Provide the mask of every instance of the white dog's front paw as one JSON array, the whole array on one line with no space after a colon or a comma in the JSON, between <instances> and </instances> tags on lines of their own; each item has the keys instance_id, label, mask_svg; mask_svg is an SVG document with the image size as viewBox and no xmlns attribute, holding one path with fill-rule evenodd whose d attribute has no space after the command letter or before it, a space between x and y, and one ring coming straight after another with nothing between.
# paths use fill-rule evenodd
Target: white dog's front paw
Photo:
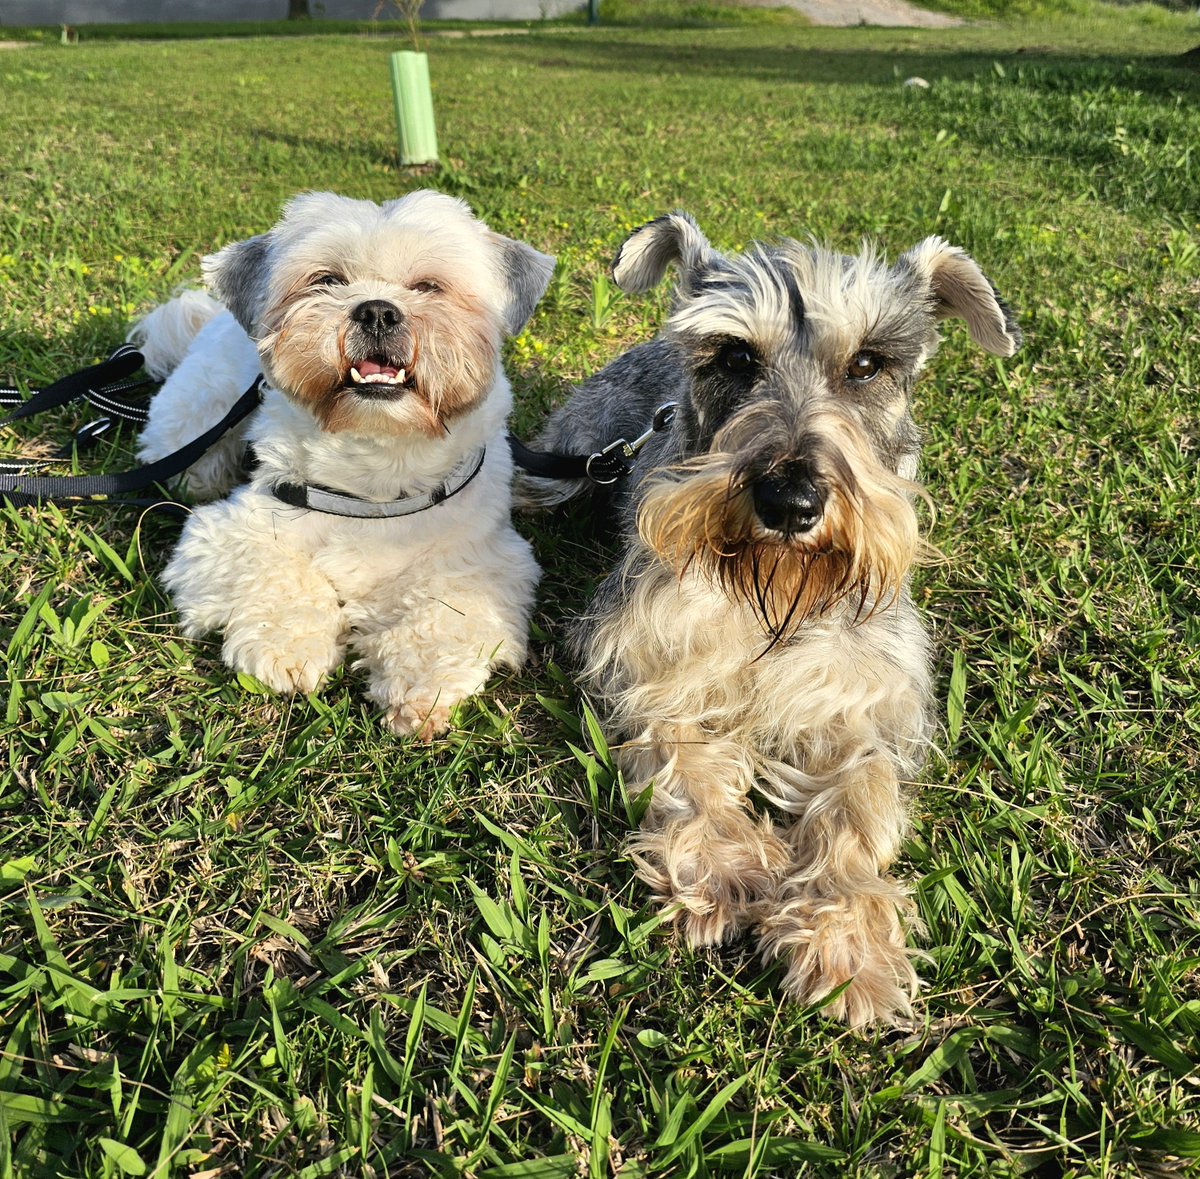
<instances>
[{"instance_id":1,"label":"white dog's front paw","mask_svg":"<svg viewBox=\"0 0 1200 1179\"><path fill-rule=\"evenodd\" d=\"M315 691L327 674L340 664L343 654L340 644L332 639L314 635L305 638L278 632L268 636L260 633L250 636L231 630L226 635L223 651L225 662L237 671L249 674L279 694L311 693Z\"/></svg>"},{"instance_id":2,"label":"white dog's front paw","mask_svg":"<svg viewBox=\"0 0 1200 1179\"><path fill-rule=\"evenodd\" d=\"M398 736L414 735L423 741L428 742L448 728L450 721L451 705L443 703L436 698L432 700L415 695L407 698L404 702L393 705L387 709L385 719L388 726Z\"/></svg>"}]
</instances>

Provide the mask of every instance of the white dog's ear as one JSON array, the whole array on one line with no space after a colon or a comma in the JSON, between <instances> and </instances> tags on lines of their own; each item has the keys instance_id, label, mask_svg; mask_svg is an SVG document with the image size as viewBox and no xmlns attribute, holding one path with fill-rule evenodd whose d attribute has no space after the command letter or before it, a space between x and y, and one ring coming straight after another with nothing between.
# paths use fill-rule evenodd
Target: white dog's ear
<instances>
[{"instance_id":1,"label":"white dog's ear","mask_svg":"<svg viewBox=\"0 0 1200 1179\"><path fill-rule=\"evenodd\" d=\"M690 274L710 262L714 254L709 242L692 217L684 212L676 211L650 222L634 231L620 247L613 263L613 278L620 290L639 294L659 284L671 262L679 265L681 281L686 283Z\"/></svg>"},{"instance_id":2,"label":"white dog's ear","mask_svg":"<svg viewBox=\"0 0 1200 1179\"><path fill-rule=\"evenodd\" d=\"M206 284L248 334L253 335L266 299L270 237L269 233L225 246L215 254L204 257L201 262L201 268Z\"/></svg>"},{"instance_id":3,"label":"white dog's ear","mask_svg":"<svg viewBox=\"0 0 1200 1179\"><path fill-rule=\"evenodd\" d=\"M966 252L935 235L927 238L901 256L896 264L898 269L908 270L928 284L935 301L935 312L939 318L958 316L964 319L972 339L988 352L1005 357L1013 355L1021 345L1022 335L1011 310L1000 300L994 287L971 257Z\"/></svg>"},{"instance_id":4,"label":"white dog's ear","mask_svg":"<svg viewBox=\"0 0 1200 1179\"><path fill-rule=\"evenodd\" d=\"M529 318L547 287L555 268L555 258L542 253L525 243L489 231L497 251L499 273L504 286L505 300L503 319L506 332L511 335L518 333Z\"/></svg>"}]
</instances>

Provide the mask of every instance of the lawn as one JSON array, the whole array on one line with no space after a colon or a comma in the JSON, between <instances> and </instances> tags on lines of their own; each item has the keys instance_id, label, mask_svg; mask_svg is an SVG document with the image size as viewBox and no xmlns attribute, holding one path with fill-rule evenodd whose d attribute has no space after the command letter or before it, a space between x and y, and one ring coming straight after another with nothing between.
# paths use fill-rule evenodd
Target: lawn
<instances>
[{"instance_id":1,"label":"lawn","mask_svg":"<svg viewBox=\"0 0 1200 1179\"><path fill-rule=\"evenodd\" d=\"M572 685L562 627L604 571L605 547L584 518L521 521L545 568L530 665L460 711L452 734L427 746L390 737L346 671L311 698L277 699L220 664L218 643L183 641L157 579L179 524L95 508L0 510L0 645L5 651L0 792L0 1179L9 1176L692 1176L1124 1176L1189 1173L1200 1158L1200 146L1200 21L1141 8L1100 11L1077 2L1072 16L931 31L808 28L782 19L711 28L537 27L508 36L429 39L443 166L420 174L398 166L386 61L398 37L341 33L283 39L97 40L0 50L0 377L37 384L108 353L140 311L197 275L200 255L272 224L285 197L311 187L381 200L423 185L462 195L496 228L559 255L559 270L535 318L506 351L526 437L569 385L656 330L667 296L615 296L605 269L629 229L670 208L687 208L719 246L810 233L851 251L869 234L893 256L933 231L970 250L1020 316L1027 347L1007 363L985 357L953 324L916 397L941 562L919 572L916 593L936 633L944 728L918 790L901 865L928 929L919 1015L911 1026L859 1034L777 1000L778 973L743 943L692 953L663 930L621 849L630 816L601 734ZM83 410L4 434L6 453L65 436ZM116 470L132 455L128 435L84 460Z\"/></svg>"}]
</instances>

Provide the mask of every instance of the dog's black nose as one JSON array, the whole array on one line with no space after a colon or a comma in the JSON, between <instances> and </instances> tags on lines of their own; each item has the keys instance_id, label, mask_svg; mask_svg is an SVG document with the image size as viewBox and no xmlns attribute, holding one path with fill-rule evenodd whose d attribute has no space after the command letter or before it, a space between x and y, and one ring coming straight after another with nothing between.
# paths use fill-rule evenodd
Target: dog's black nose
<instances>
[{"instance_id":1,"label":"dog's black nose","mask_svg":"<svg viewBox=\"0 0 1200 1179\"><path fill-rule=\"evenodd\" d=\"M803 473L785 477L774 475L757 480L751 485L755 512L764 528L788 535L809 533L821 518L823 503L819 490L808 475Z\"/></svg>"},{"instance_id":2,"label":"dog's black nose","mask_svg":"<svg viewBox=\"0 0 1200 1179\"><path fill-rule=\"evenodd\" d=\"M385 300L375 299L362 302L351 311L351 319L371 335L380 336L388 334L401 322L401 312L395 305Z\"/></svg>"}]
</instances>

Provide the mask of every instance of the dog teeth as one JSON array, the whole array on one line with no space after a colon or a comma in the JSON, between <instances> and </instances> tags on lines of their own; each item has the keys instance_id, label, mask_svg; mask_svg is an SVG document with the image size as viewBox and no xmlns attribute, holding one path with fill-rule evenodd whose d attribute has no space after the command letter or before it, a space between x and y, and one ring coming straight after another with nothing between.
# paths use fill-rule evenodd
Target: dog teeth
<instances>
[{"instance_id":1,"label":"dog teeth","mask_svg":"<svg viewBox=\"0 0 1200 1179\"><path fill-rule=\"evenodd\" d=\"M403 384L406 378L406 370L400 369L395 376L390 376L384 373L374 373L364 376L356 368L352 367L349 373L355 384L372 384L395 385Z\"/></svg>"}]
</instances>

